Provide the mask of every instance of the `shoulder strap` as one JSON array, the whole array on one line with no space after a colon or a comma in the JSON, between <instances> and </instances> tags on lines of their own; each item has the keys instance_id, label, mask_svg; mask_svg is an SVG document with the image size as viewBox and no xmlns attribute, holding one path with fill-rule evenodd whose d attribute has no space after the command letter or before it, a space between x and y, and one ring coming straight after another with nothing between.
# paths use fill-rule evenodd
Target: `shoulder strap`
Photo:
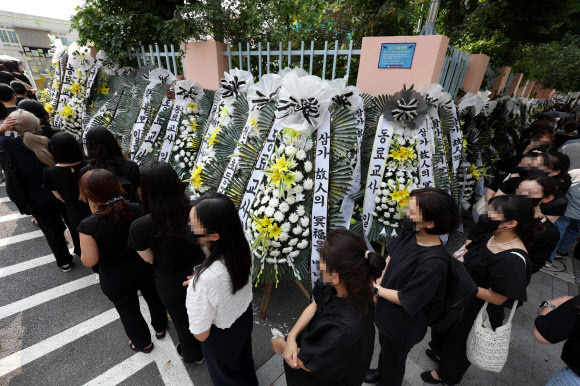
<instances>
[{"instance_id":1,"label":"shoulder strap","mask_svg":"<svg viewBox=\"0 0 580 386\"><path fill-rule=\"evenodd\" d=\"M512 251L511 253L515 254L516 255L522 259L524 263L525 267L527 265L525 257L521 254L522 253Z\"/></svg>"}]
</instances>

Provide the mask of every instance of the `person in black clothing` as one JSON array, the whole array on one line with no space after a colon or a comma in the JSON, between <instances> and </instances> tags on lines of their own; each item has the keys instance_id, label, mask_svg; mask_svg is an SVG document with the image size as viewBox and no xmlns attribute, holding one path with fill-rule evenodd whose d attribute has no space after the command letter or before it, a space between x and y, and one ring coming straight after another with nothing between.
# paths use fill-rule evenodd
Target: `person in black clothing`
<instances>
[{"instance_id":1,"label":"person in black clothing","mask_svg":"<svg viewBox=\"0 0 580 386\"><path fill-rule=\"evenodd\" d=\"M148 305L154 330L158 339L165 337L167 324L166 311L157 293L154 282L154 274L151 265L144 262L134 250L127 246L131 222L141 214L139 204L128 204L122 195L123 191L117 178L111 172L101 169L96 169L88 172L80 179L80 197L89 203L92 215L82 221L78 229L80 236L82 252L81 258L84 265L90 267L99 264L100 284L104 294L112 301L119 314L124 328L130 340L129 346L132 350L147 353L153 349L150 332L140 310L138 289Z\"/></svg>"},{"instance_id":2,"label":"person in black clothing","mask_svg":"<svg viewBox=\"0 0 580 386\"><path fill-rule=\"evenodd\" d=\"M380 352L378 369L369 370L365 381L371 383L379 382L382 386L401 385L404 378L406 359L411 348L423 339L426 333L428 324L440 317L443 309L447 274L450 256L443 245L439 236L454 231L459 223L459 212L454 200L448 193L440 189L424 188L412 191L403 222L404 230L392 241L387 245L388 254L386 267L376 289L377 300L375 323L379 331Z\"/></svg>"},{"instance_id":3,"label":"person in black clothing","mask_svg":"<svg viewBox=\"0 0 580 386\"><path fill-rule=\"evenodd\" d=\"M90 216L91 214L88 204L79 200L79 189L80 171L86 164L83 160L82 150L80 146L73 136L66 132L60 132L53 137L50 143L50 150L57 165L48 167L44 171L44 189L52 192L56 198L65 204L69 227L74 246L74 255L81 256L80 242L77 229L81 221L85 218Z\"/></svg>"},{"instance_id":4,"label":"person in black clothing","mask_svg":"<svg viewBox=\"0 0 580 386\"><path fill-rule=\"evenodd\" d=\"M546 386L573 385L580 385L580 294L574 297L565 296L542 303L542 311L535 321L534 336L539 343L546 344L554 344L565 341L561 356L567 367L557 372L553 376L546 384Z\"/></svg>"},{"instance_id":5,"label":"person in black clothing","mask_svg":"<svg viewBox=\"0 0 580 386\"><path fill-rule=\"evenodd\" d=\"M144 260L153 265L157 290L173 321L179 340L177 350L186 363L199 362L203 357L200 342L189 332L189 320L185 304L187 288L182 285L184 278L191 274L196 266L202 263L205 257L194 237L188 224L188 216L191 206L185 195L185 188L173 168L166 163L154 161L145 167L141 175L142 199L145 215L132 222L130 230L129 246L137 251Z\"/></svg>"},{"instance_id":6,"label":"person in black clothing","mask_svg":"<svg viewBox=\"0 0 580 386\"><path fill-rule=\"evenodd\" d=\"M526 287L530 279L532 267L527 251L534 236L532 225L534 221L534 209L527 199L515 196L499 196L491 199L488 216L482 216L479 226L486 228L487 232L478 232L474 235L470 234L466 243L453 257L459 258L458 252L465 252L462 257L465 267L479 288L476 298L466 305L461 318L454 322L446 332L431 331L430 349L426 351L427 356L439 364L438 369L420 374L423 381L432 384L444 383L450 385L459 383L470 365L466 355L466 342L477 315L485 302L489 303L487 310L492 328L496 328L502 324L504 319L504 306L508 299L517 300L520 304L526 300Z\"/></svg>"},{"instance_id":7,"label":"person in black clothing","mask_svg":"<svg viewBox=\"0 0 580 386\"><path fill-rule=\"evenodd\" d=\"M35 100L29 99L24 99L18 103L18 108L28 111L36 116L40 120L41 130L41 134L50 139L51 139L54 134L59 132L60 130L52 127L50 123L50 116L41 103Z\"/></svg>"},{"instance_id":8,"label":"person in black clothing","mask_svg":"<svg viewBox=\"0 0 580 386\"><path fill-rule=\"evenodd\" d=\"M88 131L86 137L86 146L88 154L88 164L81 171L81 175L92 169L104 169L113 173L119 180L124 190L124 197L131 202L140 203L140 199L139 195L140 189L140 172L139 167L135 162L125 159L123 155L122 150L115 136L106 128L102 126L96 126Z\"/></svg>"},{"instance_id":9,"label":"person in black clothing","mask_svg":"<svg viewBox=\"0 0 580 386\"><path fill-rule=\"evenodd\" d=\"M557 149L564 145L567 141L579 138L578 137L580 125L576 121L572 121L566 123L563 128L563 129L555 134L556 145Z\"/></svg>"},{"instance_id":10,"label":"person in black clothing","mask_svg":"<svg viewBox=\"0 0 580 386\"><path fill-rule=\"evenodd\" d=\"M0 134L7 130L13 130L18 134L18 138L12 138L0 136L0 150L5 151L10 148L20 181L26 193L25 199L27 208L37 221L55 257L58 266L65 272L71 271L73 257L69 252L64 234L66 227L62 218L66 219L66 210L64 205L54 197L52 193L43 189L43 174L45 167L54 165L54 161L47 147L48 139L42 136L38 135L39 127L38 119L29 112L22 110L17 110L8 117L0 129Z\"/></svg>"},{"instance_id":11,"label":"person in black clothing","mask_svg":"<svg viewBox=\"0 0 580 386\"><path fill-rule=\"evenodd\" d=\"M32 86L32 84L28 78L28 77L24 75L20 69L18 62L12 61L4 61L3 64L7 71L17 79L22 82L26 83L27 85Z\"/></svg>"},{"instance_id":12,"label":"person in black clothing","mask_svg":"<svg viewBox=\"0 0 580 386\"><path fill-rule=\"evenodd\" d=\"M364 239L360 235L345 229L337 229L329 232L321 251L320 268L324 282L318 281L313 290L313 303L307 307L285 340L281 335L271 340L274 350L277 354L284 354L284 363L287 385L361 385L372 358L375 331L373 326L374 312L372 282L380 276L385 266L385 257L367 250Z\"/></svg>"},{"instance_id":13,"label":"person in black clothing","mask_svg":"<svg viewBox=\"0 0 580 386\"><path fill-rule=\"evenodd\" d=\"M27 96L28 91L27 90L23 83L18 81L11 81L10 86L14 91L16 95L16 104L25 99Z\"/></svg>"},{"instance_id":14,"label":"person in black clothing","mask_svg":"<svg viewBox=\"0 0 580 386\"><path fill-rule=\"evenodd\" d=\"M543 225L543 230L537 233L530 246L529 253L532 265L532 274L537 272L546 265L548 265L552 253L558 244L560 237L559 229L544 214L542 208L554 199L554 195L556 191L556 183L554 178L542 175L525 178L519 185L516 191L516 194L526 199L533 206L535 211L534 218Z\"/></svg>"},{"instance_id":15,"label":"person in black clothing","mask_svg":"<svg viewBox=\"0 0 580 386\"><path fill-rule=\"evenodd\" d=\"M0 82L0 101L4 106L8 115L17 110L18 108L16 104L16 95L14 91L8 84Z\"/></svg>"}]
</instances>

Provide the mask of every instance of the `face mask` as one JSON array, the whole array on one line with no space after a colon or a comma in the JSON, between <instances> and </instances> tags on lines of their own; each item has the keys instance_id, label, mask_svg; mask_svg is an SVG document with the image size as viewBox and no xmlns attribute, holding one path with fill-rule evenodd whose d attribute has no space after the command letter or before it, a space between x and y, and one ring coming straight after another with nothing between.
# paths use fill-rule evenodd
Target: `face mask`
<instances>
[{"instance_id":1,"label":"face mask","mask_svg":"<svg viewBox=\"0 0 580 386\"><path fill-rule=\"evenodd\" d=\"M521 177L525 177L541 175L547 174L545 172L534 167L525 167L527 168L522 167L518 167L517 172L518 170L518 173Z\"/></svg>"},{"instance_id":2,"label":"face mask","mask_svg":"<svg viewBox=\"0 0 580 386\"><path fill-rule=\"evenodd\" d=\"M406 215L404 215L402 221L402 225L405 230L410 231L415 231L417 226L416 222Z\"/></svg>"},{"instance_id":3,"label":"face mask","mask_svg":"<svg viewBox=\"0 0 580 386\"><path fill-rule=\"evenodd\" d=\"M490 219L488 215L486 214L480 216L478 223L478 227L480 227L483 231L488 232L493 232L497 230L498 230L499 225L503 222L500 220L494 220Z\"/></svg>"},{"instance_id":4,"label":"face mask","mask_svg":"<svg viewBox=\"0 0 580 386\"><path fill-rule=\"evenodd\" d=\"M534 208L539 205L542 198L536 198L524 197L526 201L528 201Z\"/></svg>"}]
</instances>

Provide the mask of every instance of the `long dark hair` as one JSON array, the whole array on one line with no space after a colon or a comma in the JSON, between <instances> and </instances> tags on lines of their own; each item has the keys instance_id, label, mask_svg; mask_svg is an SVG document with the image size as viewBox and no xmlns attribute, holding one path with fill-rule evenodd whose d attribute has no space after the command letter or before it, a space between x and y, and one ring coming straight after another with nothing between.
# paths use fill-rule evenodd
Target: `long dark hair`
<instances>
[{"instance_id":1,"label":"long dark hair","mask_svg":"<svg viewBox=\"0 0 580 386\"><path fill-rule=\"evenodd\" d=\"M167 163L154 160L147 164L141 173L141 193L143 208L145 214L151 214L153 220L159 232L154 237L183 237L185 227L187 226L189 209L190 205L188 200L185 195L185 189L174 169Z\"/></svg>"},{"instance_id":2,"label":"long dark hair","mask_svg":"<svg viewBox=\"0 0 580 386\"><path fill-rule=\"evenodd\" d=\"M194 201L193 205L197 218L205 228L207 234L217 233L221 238L211 244L209 253L194 277L193 286L195 284L199 275L218 259L223 258L232 282L232 293L234 294L246 285L250 279L252 260L250 247L246 239L238 213L231 199L221 193L208 193Z\"/></svg>"},{"instance_id":3,"label":"long dark hair","mask_svg":"<svg viewBox=\"0 0 580 386\"><path fill-rule=\"evenodd\" d=\"M61 131L53 135L49 143L49 149L56 163L74 163L83 161L83 154L82 149L76 139L70 133Z\"/></svg>"},{"instance_id":4,"label":"long dark hair","mask_svg":"<svg viewBox=\"0 0 580 386\"><path fill-rule=\"evenodd\" d=\"M513 195L503 195L493 197L489 202L489 208L502 214L503 218L503 222L516 221L517 225L514 230L525 246L528 251L530 251L531 246L536 236L544 230L544 226L539 220L535 218L535 210L529 202L523 198Z\"/></svg>"},{"instance_id":5,"label":"long dark hair","mask_svg":"<svg viewBox=\"0 0 580 386\"><path fill-rule=\"evenodd\" d=\"M41 103L35 100L29 98L21 100L18 104L19 108L30 112L36 116L40 121L40 125L50 125L50 116Z\"/></svg>"},{"instance_id":6,"label":"long dark hair","mask_svg":"<svg viewBox=\"0 0 580 386\"><path fill-rule=\"evenodd\" d=\"M363 238L359 235L344 228L341 228L330 231L327 235L326 239L321 251L321 258L326 265L326 271L338 273L340 280L345 284L347 291L346 301L354 308L366 315L372 302L373 293L372 288L372 282L380 277L385 267L386 262L384 257L378 253L370 252L367 253L367 247Z\"/></svg>"},{"instance_id":7,"label":"long dark hair","mask_svg":"<svg viewBox=\"0 0 580 386\"><path fill-rule=\"evenodd\" d=\"M85 201L89 200L102 205L99 207L98 218L105 218L117 225L129 222L134 216L125 199L117 200L107 205L103 203L122 196L124 192L122 187L119 181L115 175L109 171L102 169L93 169L84 174L79 182L80 200Z\"/></svg>"},{"instance_id":8,"label":"long dark hair","mask_svg":"<svg viewBox=\"0 0 580 386\"><path fill-rule=\"evenodd\" d=\"M428 187L414 190L410 193L410 197L416 197L416 202L421 212L424 222L434 221L434 227L426 232L432 234L441 235L453 232L460 223L460 217L458 207L449 193L441 189Z\"/></svg>"},{"instance_id":9,"label":"long dark hair","mask_svg":"<svg viewBox=\"0 0 580 386\"><path fill-rule=\"evenodd\" d=\"M570 167L570 160L569 156L560 152L556 151L551 151L542 155L544 165L555 171L559 171L560 173L552 177L565 184L571 183L571 177L568 172Z\"/></svg>"},{"instance_id":10,"label":"long dark hair","mask_svg":"<svg viewBox=\"0 0 580 386\"><path fill-rule=\"evenodd\" d=\"M520 186L523 181L536 181L542 189L542 193L544 199L545 198L555 193L557 188L557 183L556 178L545 175L534 175L525 178L520 182Z\"/></svg>"},{"instance_id":11,"label":"long dark hair","mask_svg":"<svg viewBox=\"0 0 580 386\"><path fill-rule=\"evenodd\" d=\"M113 134L106 128L102 126L96 126L88 131L86 137L86 143L89 161L91 168L96 169L103 169L108 170L115 174L118 174L121 162L124 159L121 147Z\"/></svg>"}]
</instances>

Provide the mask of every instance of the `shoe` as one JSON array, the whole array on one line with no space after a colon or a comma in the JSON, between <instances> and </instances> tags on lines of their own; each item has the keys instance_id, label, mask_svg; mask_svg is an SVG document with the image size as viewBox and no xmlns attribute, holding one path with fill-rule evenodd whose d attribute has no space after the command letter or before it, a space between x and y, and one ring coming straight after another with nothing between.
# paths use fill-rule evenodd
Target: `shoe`
<instances>
[{"instance_id":1,"label":"shoe","mask_svg":"<svg viewBox=\"0 0 580 386\"><path fill-rule=\"evenodd\" d=\"M184 363L194 363L199 364L203 363L205 359L203 357L199 360L187 361L183 359L183 357L181 349L181 345L179 344L177 344L176 348L179 356L181 357Z\"/></svg>"},{"instance_id":2,"label":"shoe","mask_svg":"<svg viewBox=\"0 0 580 386\"><path fill-rule=\"evenodd\" d=\"M434 351L430 349L426 349L425 354L434 362L438 364L440 361L440 359L438 359Z\"/></svg>"},{"instance_id":3,"label":"shoe","mask_svg":"<svg viewBox=\"0 0 580 386\"><path fill-rule=\"evenodd\" d=\"M130 346L131 350L138 352L149 353L153 350L154 346L154 345L151 341L151 345L147 348L143 349L139 349L134 346L133 345L131 341L129 343L129 348Z\"/></svg>"},{"instance_id":4,"label":"shoe","mask_svg":"<svg viewBox=\"0 0 580 386\"><path fill-rule=\"evenodd\" d=\"M376 369L369 369L365 378L365 383L375 384L379 382L381 374L380 373L378 368Z\"/></svg>"},{"instance_id":5,"label":"shoe","mask_svg":"<svg viewBox=\"0 0 580 386\"><path fill-rule=\"evenodd\" d=\"M436 379L431 375L431 371L427 371L420 374L421 378L425 383L432 384L440 384L443 382L440 380Z\"/></svg>"},{"instance_id":6,"label":"shoe","mask_svg":"<svg viewBox=\"0 0 580 386\"><path fill-rule=\"evenodd\" d=\"M568 252L564 253L556 252L556 254L555 258L558 259L565 258L569 256L569 253Z\"/></svg>"},{"instance_id":7,"label":"shoe","mask_svg":"<svg viewBox=\"0 0 580 386\"><path fill-rule=\"evenodd\" d=\"M66 273L66 272L70 272L72 269L73 264L71 261L71 263L63 265L64 266L60 266L61 270Z\"/></svg>"},{"instance_id":8,"label":"shoe","mask_svg":"<svg viewBox=\"0 0 580 386\"><path fill-rule=\"evenodd\" d=\"M544 268L551 268L552 266L552 262L549 261L545 263Z\"/></svg>"},{"instance_id":9,"label":"shoe","mask_svg":"<svg viewBox=\"0 0 580 386\"><path fill-rule=\"evenodd\" d=\"M159 340L164 338L166 335L167 330L164 330L162 334L160 335L156 333L156 335L155 333L157 339Z\"/></svg>"}]
</instances>

